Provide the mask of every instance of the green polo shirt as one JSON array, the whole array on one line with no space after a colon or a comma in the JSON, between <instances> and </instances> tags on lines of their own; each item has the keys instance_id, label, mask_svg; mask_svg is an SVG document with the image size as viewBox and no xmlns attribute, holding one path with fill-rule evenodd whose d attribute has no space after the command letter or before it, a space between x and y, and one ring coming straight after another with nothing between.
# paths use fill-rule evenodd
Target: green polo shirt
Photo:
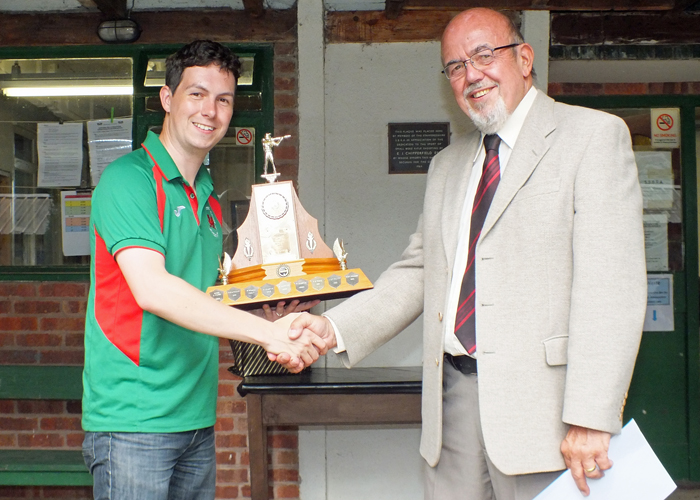
<instances>
[{"instance_id":1,"label":"green polo shirt","mask_svg":"<svg viewBox=\"0 0 700 500\"><path fill-rule=\"evenodd\" d=\"M156 134L150 132L142 148L120 158L106 168L93 194L91 218L91 284L86 315L83 411L82 424L85 431L138 432L179 432L211 426L215 423L218 376L218 338L188 330L143 310L138 306L115 260L116 253L128 248L145 248L164 254L167 271L203 291L215 283L222 246L221 212L210 175L205 167L199 170L193 189L181 175L172 159Z\"/></svg>"}]
</instances>

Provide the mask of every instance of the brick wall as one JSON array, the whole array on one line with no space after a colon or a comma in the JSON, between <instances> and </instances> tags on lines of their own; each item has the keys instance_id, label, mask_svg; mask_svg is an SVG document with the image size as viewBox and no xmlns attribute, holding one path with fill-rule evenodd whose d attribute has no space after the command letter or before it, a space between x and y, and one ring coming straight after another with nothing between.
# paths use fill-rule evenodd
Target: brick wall
<instances>
[{"instance_id":1,"label":"brick wall","mask_svg":"<svg viewBox=\"0 0 700 500\"><path fill-rule=\"evenodd\" d=\"M38 364L81 365L83 361L83 332L88 283L60 282L0 282L0 364ZM246 401L235 391L239 380L227 371L233 360L228 342L220 341L220 375L216 442L217 450L217 499L250 498L248 459ZM83 436L80 425L81 406L79 401L18 401L0 400L0 448L80 448ZM275 108L275 135L291 134L291 138L275 149L276 164L284 179L297 180L298 168L297 55L297 43L279 42L274 46ZM273 428L269 434L270 490L272 498L299 499L298 441L296 428ZM0 500L23 498L68 498L78 500L92 498L91 488L59 487L0 487Z\"/></svg>"},{"instance_id":2,"label":"brick wall","mask_svg":"<svg viewBox=\"0 0 700 500\"><path fill-rule=\"evenodd\" d=\"M80 365L83 361L83 336L85 311L88 283L32 282L0 282L0 364L35 364ZM0 448L79 448L83 438L80 422L81 406L79 401L0 400ZM90 498L90 488L40 488L0 487L0 498L49 498L53 497Z\"/></svg>"},{"instance_id":3,"label":"brick wall","mask_svg":"<svg viewBox=\"0 0 700 500\"><path fill-rule=\"evenodd\" d=\"M291 138L285 140L274 149L275 164L281 175L280 179L298 181L298 146L299 142L298 123L298 66L297 43L275 43L274 52L274 83L275 91L274 100L275 114L274 119L275 135L280 136L290 134Z\"/></svg>"}]
</instances>

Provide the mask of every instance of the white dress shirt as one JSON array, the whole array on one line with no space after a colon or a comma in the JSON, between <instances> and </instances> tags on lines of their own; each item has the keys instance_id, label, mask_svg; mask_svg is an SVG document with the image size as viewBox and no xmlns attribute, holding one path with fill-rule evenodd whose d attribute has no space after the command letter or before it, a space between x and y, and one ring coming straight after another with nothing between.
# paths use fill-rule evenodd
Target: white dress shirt
<instances>
[{"instance_id":1,"label":"white dress shirt","mask_svg":"<svg viewBox=\"0 0 700 500\"><path fill-rule=\"evenodd\" d=\"M481 137L481 145L476 156L473 160L472 170L467 189L460 221L459 235L451 282L446 299L446 306L444 328L445 345L444 351L453 355L468 355L466 350L454 333L455 320L463 278L467 263L470 234L471 213L475 196L483 171L483 164L486 154L483 144L484 133ZM504 125L497 133L501 139L499 150L499 159L501 178L503 177L509 159L527 115L536 97L536 88L531 87ZM476 351L471 355L476 358Z\"/></svg>"}]
</instances>

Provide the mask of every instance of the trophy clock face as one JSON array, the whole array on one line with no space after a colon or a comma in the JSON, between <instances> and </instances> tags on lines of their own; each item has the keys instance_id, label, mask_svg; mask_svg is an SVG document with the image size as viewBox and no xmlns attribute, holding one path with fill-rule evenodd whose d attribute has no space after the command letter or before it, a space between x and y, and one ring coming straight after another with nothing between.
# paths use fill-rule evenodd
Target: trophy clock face
<instances>
[{"instance_id":1,"label":"trophy clock face","mask_svg":"<svg viewBox=\"0 0 700 500\"><path fill-rule=\"evenodd\" d=\"M261 210L264 216L272 220L277 220L283 218L287 213L289 209L289 202L281 193L273 192L265 196L261 204Z\"/></svg>"}]
</instances>

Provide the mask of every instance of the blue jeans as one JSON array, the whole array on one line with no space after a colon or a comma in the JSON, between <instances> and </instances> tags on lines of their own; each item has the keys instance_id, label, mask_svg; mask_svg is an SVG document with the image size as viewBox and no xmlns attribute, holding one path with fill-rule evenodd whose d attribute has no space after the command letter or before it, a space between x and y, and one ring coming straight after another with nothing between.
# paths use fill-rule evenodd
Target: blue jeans
<instances>
[{"instance_id":1,"label":"blue jeans","mask_svg":"<svg viewBox=\"0 0 700 500\"><path fill-rule=\"evenodd\" d=\"M127 433L87 432L83 444L83 455L87 466L93 477L93 493L95 500L213 500L215 496L216 466L214 431L213 427L192 431L173 433Z\"/></svg>"}]
</instances>

